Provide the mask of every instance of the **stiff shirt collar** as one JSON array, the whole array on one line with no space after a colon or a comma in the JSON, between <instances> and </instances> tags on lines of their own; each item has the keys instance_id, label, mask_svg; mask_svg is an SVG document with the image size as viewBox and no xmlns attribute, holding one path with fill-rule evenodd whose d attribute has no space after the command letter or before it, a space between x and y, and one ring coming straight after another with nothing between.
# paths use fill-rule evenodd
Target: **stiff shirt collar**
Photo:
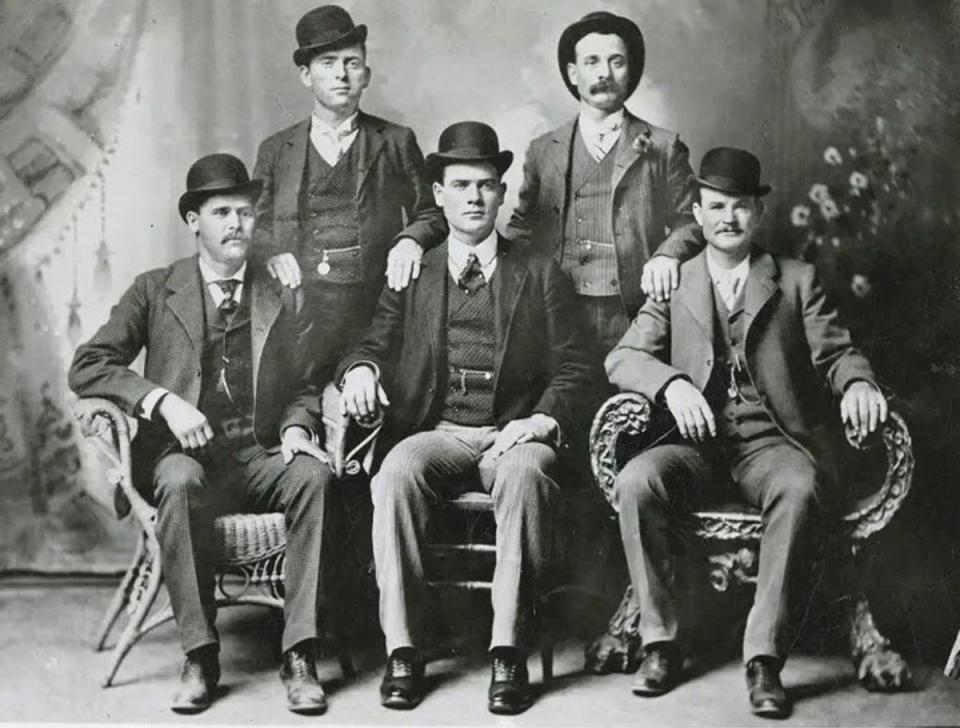
<instances>
[{"instance_id":1,"label":"stiff shirt collar","mask_svg":"<svg viewBox=\"0 0 960 728\"><path fill-rule=\"evenodd\" d=\"M485 279L489 281L496 267L497 262L498 242L497 231L493 230L488 237L476 245L472 246L460 241L451 233L448 237L448 270L453 278L457 279L465 267L470 254L475 254L480 262Z\"/></svg>"},{"instance_id":2,"label":"stiff shirt collar","mask_svg":"<svg viewBox=\"0 0 960 728\"><path fill-rule=\"evenodd\" d=\"M225 297L224 291L215 282L225 279L216 273L202 258L198 258L199 267L201 276L205 284L213 299L215 306L219 306ZM239 281L233 297L239 304L243 290L243 284L245 273L247 266L246 260L234 275L227 278Z\"/></svg>"},{"instance_id":3,"label":"stiff shirt collar","mask_svg":"<svg viewBox=\"0 0 960 728\"><path fill-rule=\"evenodd\" d=\"M335 127L330 126L329 124L314 114L311 115L311 132L328 135L333 138L342 139L350 134L355 133L358 127L357 124L359 110Z\"/></svg>"},{"instance_id":4,"label":"stiff shirt collar","mask_svg":"<svg viewBox=\"0 0 960 728\"><path fill-rule=\"evenodd\" d=\"M708 250L706 254L707 267L710 277L719 292L730 300L724 301L730 309L731 302L736 300L741 294L750 269L750 256L745 257L741 262L731 269L726 269L715 263Z\"/></svg>"},{"instance_id":5,"label":"stiff shirt collar","mask_svg":"<svg viewBox=\"0 0 960 728\"><path fill-rule=\"evenodd\" d=\"M611 114L601 121L596 121L581 110L578 119L578 126L582 133L592 138L602 134L607 134L613 132L619 132L622 128L624 120L624 109L622 108Z\"/></svg>"}]
</instances>

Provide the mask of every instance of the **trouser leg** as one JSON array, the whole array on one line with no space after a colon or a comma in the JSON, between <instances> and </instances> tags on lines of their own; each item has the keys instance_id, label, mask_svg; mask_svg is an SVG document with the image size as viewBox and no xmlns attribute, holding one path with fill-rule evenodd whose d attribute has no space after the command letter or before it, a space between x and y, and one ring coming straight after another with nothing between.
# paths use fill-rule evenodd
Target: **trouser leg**
<instances>
[{"instance_id":1,"label":"trouser leg","mask_svg":"<svg viewBox=\"0 0 960 728\"><path fill-rule=\"evenodd\" d=\"M665 444L648 449L630 460L617 476L615 486L619 507L620 530L631 580L640 611L639 635L645 644L676 640L678 632L678 617L674 579L674 567L670 544L671 518L678 505L684 501L689 502L711 477L714 468L695 446L683 444Z\"/></svg>"},{"instance_id":2,"label":"trouser leg","mask_svg":"<svg viewBox=\"0 0 960 728\"><path fill-rule=\"evenodd\" d=\"M187 454L173 453L160 458L153 470L153 496L157 509L156 533L161 552L161 564L183 651L187 652L205 645L218 643L218 634L215 625L216 607L214 598L213 541L213 522L216 515L216 496L207 480L204 466Z\"/></svg>"},{"instance_id":3,"label":"trouser leg","mask_svg":"<svg viewBox=\"0 0 960 728\"><path fill-rule=\"evenodd\" d=\"M418 646L421 630L424 583L421 545L428 520L430 504L439 498L438 492L453 479L471 471L479 460L481 449L449 433L433 431L416 434L401 441L386 456L379 471L370 482L374 507L372 537L377 581L380 593L379 614L388 654L399 647Z\"/></svg>"},{"instance_id":4,"label":"trouser leg","mask_svg":"<svg viewBox=\"0 0 960 728\"><path fill-rule=\"evenodd\" d=\"M496 525L496 564L492 583L491 598L493 610L491 648L499 646L522 646L521 622L532 606L535 596L544 582L549 562L553 520L559 489L552 476L558 457L551 446L540 443L526 443L514 446L499 457L492 470L492 478L482 462L480 469L484 487L489 490L493 499Z\"/></svg>"},{"instance_id":5,"label":"trouser leg","mask_svg":"<svg viewBox=\"0 0 960 728\"><path fill-rule=\"evenodd\" d=\"M329 520L339 512L330 501L335 499L333 474L325 463L303 454L296 455L290 463L285 465L281 454L269 454L262 451L246 465L246 497L254 510L261 512L281 512L285 515L286 535L286 551L284 577L285 601L284 607L285 621L281 647L285 652L302 640L319 638L318 616L321 604L325 599L323 574L328 568L323 561L339 558L329 542Z\"/></svg>"},{"instance_id":6,"label":"trouser leg","mask_svg":"<svg viewBox=\"0 0 960 728\"><path fill-rule=\"evenodd\" d=\"M804 552L813 545L812 529L821 512L821 493L822 477L812 460L798 448L784 439L779 439L774 443L749 451L732 464L732 475L747 501L761 510L764 526L760 547L759 568L755 600L748 617L744 638L743 655L745 663L757 655L770 655L782 660L786 659L791 600L796 596L790 590L797 582L807 557Z\"/></svg>"}]
</instances>

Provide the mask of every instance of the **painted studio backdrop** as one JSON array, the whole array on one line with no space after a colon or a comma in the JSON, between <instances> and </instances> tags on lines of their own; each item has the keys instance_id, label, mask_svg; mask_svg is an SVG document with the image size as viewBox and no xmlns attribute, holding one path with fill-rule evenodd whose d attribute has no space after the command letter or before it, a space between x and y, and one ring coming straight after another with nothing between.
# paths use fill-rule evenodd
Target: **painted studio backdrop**
<instances>
[{"instance_id":1,"label":"painted studio backdrop","mask_svg":"<svg viewBox=\"0 0 960 728\"><path fill-rule=\"evenodd\" d=\"M491 123L519 160L508 173L508 214L520 182L522 156L531 138L564 122L577 111L556 68L556 41L566 24L598 7L635 18L647 38L645 77L628 105L636 114L680 133L696 166L706 149L721 144L749 147L760 156L773 189L767 218L772 247L817 261L882 378L894 389L914 433L919 465L912 500L881 551L886 578L898 580L897 608L909 612L911 595L957 608L957 585L936 575L956 572L957 490L949 475L958 465L955 412L960 398L958 235L960 102L955 71L960 43L960 12L953 2L890 0L654 0L515 2L504 0L345 0L355 20L369 25L368 58L374 77L362 103L366 110L413 127L425 153L435 147L440 130L456 120L477 119ZM175 211L187 168L200 155L222 150L236 154L252 166L257 145L267 135L309 115L311 100L291 60L296 20L315 3L296 0L0 0L0 570L114 572L126 566L133 528L113 515L111 488L74 426L64 375L76 344L90 336L137 274L192 252L194 244Z\"/></svg>"}]
</instances>

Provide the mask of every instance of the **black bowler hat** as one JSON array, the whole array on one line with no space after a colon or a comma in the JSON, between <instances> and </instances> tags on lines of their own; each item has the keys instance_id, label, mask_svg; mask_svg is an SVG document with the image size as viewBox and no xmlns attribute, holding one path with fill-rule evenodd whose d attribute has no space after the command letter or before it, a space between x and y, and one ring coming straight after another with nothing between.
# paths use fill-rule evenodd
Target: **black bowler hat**
<instances>
[{"instance_id":1,"label":"black bowler hat","mask_svg":"<svg viewBox=\"0 0 960 728\"><path fill-rule=\"evenodd\" d=\"M567 71L567 64L575 62L575 48L578 41L590 33L611 34L619 36L627 47L629 77L627 87L627 98L631 95L636 88L641 78L645 62L645 46L643 36L637 25L630 19L604 11L597 11L589 13L565 29L561 35L558 46L558 62L561 76L568 89L575 98L580 99L579 91L576 86L570 82Z\"/></svg>"},{"instance_id":2,"label":"black bowler hat","mask_svg":"<svg viewBox=\"0 0 960 728\"><path fill-rule=\"evenodd\" d=\"M308 65L312 57L319 52L365 42L367 35L367 28L365 24L356 25L347 11L336 5L326 5L315 8L303 15L296 25L295 34L299 48L293 52L294 63L298 66Z\"/></svg>"},{"instance_id":3,"label":"black bowler hat","mask_svg":"<svg viewBox=\"0 0 960 728\"><path fill-rule=\"evenodd\" d=\"M689 182L730 194L761 197L769 193L772 188L765 184L760 184L761 166L758 157L745 150L727 147L718 147L708 151L702 159L699 176L689 176Z\"/></svg>"},{"instance_id":4,"label":"black bowler hat","mask_svg":"<svg viewBox=\"0 0 960 728\"><path fill-rule=\"evenodd\" d=\"M251 180L242 161L230 154L218 153L205 156L193 163L187 174L186 183L187 190L179 199L179 214L186 223L186 213L192 210L196 212L205 200L216 194L245 194L251 197L254 203L259 196L262 188L262 180L258 179Z\"/></svg>"},{"instance_id":5,"label":"black bowler hat","mask_svg":"<svg viewBox=\"0 0 960 728\"><path fill-rule=\"evenodd\" d=\"M493 162L501 177L513 162L513 153L508 150L500 150L498 137L494 129L485 123L473 121L465 121L450 125L441 133L438 144L438 151L427 155L425 162L428 175L433 179L440 180L444 168L447 164L465 162Z\"/></svg>"}]
</instances>

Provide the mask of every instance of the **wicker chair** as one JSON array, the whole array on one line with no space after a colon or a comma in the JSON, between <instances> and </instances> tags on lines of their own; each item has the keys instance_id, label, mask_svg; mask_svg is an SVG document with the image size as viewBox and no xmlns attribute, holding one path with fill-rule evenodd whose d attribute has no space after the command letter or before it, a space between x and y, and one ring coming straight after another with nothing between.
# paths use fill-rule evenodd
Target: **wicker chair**
<instances>
[{"instance_id":1,"label":"wicker chair","mask_svg":"<svg viewBox=\"0 0 960 728\"><path fill-rule=\"evenodd\" d=\"M114 403L98 398L85 398L77 401L74 409L83 433L104 458L106 476L127 498L140 529L132 561L113 596L95 638L95 650L103 651L111 632L124 610L129 614L128 620L115 646L102 686L109 687L125 657L140 638L174 617L169 602L154 609L163 581L159 545L154 530L156 511L132 485L130 447L135 425ZM216 568L216 606L257 605L282 609L286 539L284 515L280 513L251 514L237 513L216 518L214 525L218 557ZM369 468L369 461L380 427L379 422L367 432L349 436L351 446L348 451L348 422L343 418L324 414L327 449L332 469L338 476L358 474L363 467ZM324 394L324 412L335 412L336 391L329 385ZM342 670L347 677L354 673L349 656L342 651L339 656Z\"/></svg>"},{"instance_id":2,"label":"wicker chair","mask_svg":"<svg viewBox=\"0 0 960 728\"><path fill-rule=\"evenodd\" d=\"M877 491L857 502L843 517L840 529L828 539L830 547L840 546L850 558L856 555L868 538L884 529L902 504L910 489L914 463L910 436L903 419L892 411L880 434L888 462L885 478ZM710 585L721 593L734 584L751 584L756 582L759 542L763 528L760 513L741 504L732 504L713 510L692 513L689 526L699 539L719 545L719 552L709 556ZM651 428L653 405L646 397L634 393L622 393L607 399L593 421L590 439L591 464L597 484L614 510L618 510L614 482L619 470L642 445L640 441ZM875 625L866 596L858 584L849 596L847 613L850 633L851 655L861 683L870 690L888 690L904 687L910 679L907 665ZM607 632L587 647L586 669L596 673L635 670L640 660L639 611L629 585L619 607L609 622ZM851 445L861 450L869 443L847 436Z\"/></svg>"}]
</instances>

